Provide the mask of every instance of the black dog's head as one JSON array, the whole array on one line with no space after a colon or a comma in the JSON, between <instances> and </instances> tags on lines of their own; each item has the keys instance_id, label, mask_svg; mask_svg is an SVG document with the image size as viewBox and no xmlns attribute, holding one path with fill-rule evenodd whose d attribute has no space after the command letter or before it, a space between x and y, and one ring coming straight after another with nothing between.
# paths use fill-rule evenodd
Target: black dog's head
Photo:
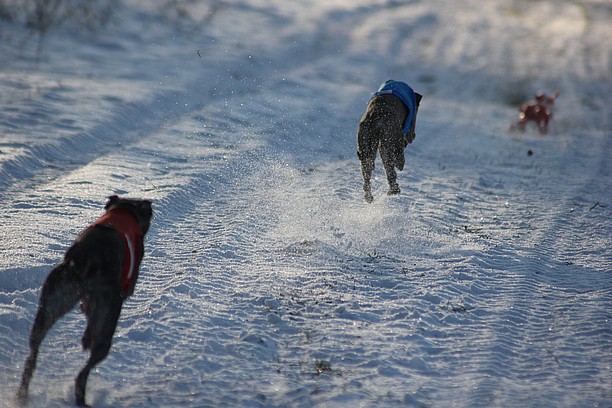
<instances>
[{"instance_id":1,"label":"black dog's head","mask_svg":"<svg viewBox=\"0 0 612 408\"><path fill-rule=\"evenodd\" d=\"M142 229L143 234L146 234L149 228L151 219L153 214L151 201L145 200L120 199L117 195L109 196L109 199L104 208L108 211L115 209L125 209L134 215L138 221L139 224Z\"/></svg>"},{"instance_id":2,"label":"black dog's head","mask_svg":"<svg viewBox=\"0 0 612 408\"><path fill-rule=\"evenodd\" d=\"M420 102L422 99L422 95L418 93L415 92L416 104L416 105L413 122L412 122L410 130L406 138L406 145L411 144L414 140L416 136L415 129L416 123L416 119L420 104Z\"/></svg>"}]
</instances>

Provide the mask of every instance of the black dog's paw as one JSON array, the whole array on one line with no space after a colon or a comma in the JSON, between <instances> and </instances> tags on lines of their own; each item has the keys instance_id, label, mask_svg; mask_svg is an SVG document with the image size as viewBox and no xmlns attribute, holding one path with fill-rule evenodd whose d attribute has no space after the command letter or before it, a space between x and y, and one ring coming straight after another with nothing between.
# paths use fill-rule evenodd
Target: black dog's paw
<instances>
[{"instance_id":1,"label":"black dog's paw","mask_svg":"<svg viewBox=\"0 0 612 408\"><path fill-rule=\"evenodd\" d=\"M75 401L76 406L80 407L91 408L92 406L86 403L84 399L79 399Z\"/></svg>"},{"instance_id":2,"label":"black dog's paw","mask_svg":"<svg viewBox=\"0 0 612 408\"><path fill-rule=\"evenodd\" d=\"M20 389L16 394L14 397L14 402L17 407L26 407L28 404L28 394L26 390Z\"/></svg>"},{"instance_id":3,"label":"black dog's paw","mask_svg":"<svg viewBox=\"0 0 612 408\"><path fill-rule=\"evenodd\" d=\"M364 195L365 201L368 203L372 203L373 201L373 196L371 192L366 192Z\"/></svg>"},{"instance_id":4,"label":"black dog's paw","mask_svg":"<svg viewBox=\"0 0 612 408\"><path fill-rule=\"evenodd\" d=\"M88 371L83 370L79 374L76 379L75 386L75 405L79 407L92 407L85 402L85 390Z\"/></svg>"},{"instance_id":5,"label":"black dog's paw","mask_svg":"<svg viewBox=\"0 0 612 408\"><path fill-rule=\"evenodd\" d=\"M399 186L395 185L391 187L390 187L387 193L388 196L397 195L401 193Z\"/></svg>"}]
</instances>

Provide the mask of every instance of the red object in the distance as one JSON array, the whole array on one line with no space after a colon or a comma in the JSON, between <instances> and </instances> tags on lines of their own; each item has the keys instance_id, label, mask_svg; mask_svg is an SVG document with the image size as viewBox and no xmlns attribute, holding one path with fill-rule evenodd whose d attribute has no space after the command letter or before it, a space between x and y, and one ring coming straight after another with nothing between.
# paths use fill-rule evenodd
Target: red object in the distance
<instances>
[{"instance_id":1,"label":"red object in the distance","mask_svg":"<svg viewBox=\"0 0 612 408\"><path fill-rule=\"evenodd\" d=\"M521 131L524 131L526 124L530 121L535 122L541 134L546 134L548 130L548 124L552 117L552 113L551 106L554 105L555 99L559 96L559 92L557 91L550 96L540 92L536 94L534 102L528 102L523 104L519 109L519 119L515 126Z\"/></svg>"}]
</instances>

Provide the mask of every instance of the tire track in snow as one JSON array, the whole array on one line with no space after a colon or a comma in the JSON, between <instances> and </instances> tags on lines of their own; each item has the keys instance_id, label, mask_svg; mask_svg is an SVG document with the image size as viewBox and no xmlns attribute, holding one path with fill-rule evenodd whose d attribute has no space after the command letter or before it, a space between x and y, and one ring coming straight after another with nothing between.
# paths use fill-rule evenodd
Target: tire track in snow
<instances>
[{"instance_id":1,"label":"tire track in snow","mask_svg":"<svg viewBox=\"0 0 612 408\"><path fill-rule=\"evenodd\" d=\"M462 350L457 362L463 375L452 380L461 389L471 390L464 400L447 394L442 399L451 398L462 406L503 405L517 401L529 405L534 394L553 405L573 405L587 398L591 401L606 400L604 374L607 363L605 358L594 363L576 358L594 348L604 354L611 337L601 332L595 341L587 335L609 320L608 307L610 300L610 282L606 272L606 255L605 236L610 234L605 209L588 223L602 227L590 229L595 247L571 244L581 226L570 211L574 197L609 196L609 184L599 176L610 172L600 168L609 152L609 141L593 133L594 142L589 151L576 161L575 152L584 149L584 139L574 141L575 146L558 145L552 140L539 141L537 151L549 151L540 160L545 162L545 172L520 163L525 159L516 160L513 171L495 183L469 185L464 183L442 182L443 199L451 201L447 219L442 213L422 215L452 225L451 231L480 239L486 245L474 257L453 268L460 271L460 276L467 277L475 282L463 288L463 301L471 306L454 340L457 350ZM591 264L578 267L565 263L564 245L559 245L559 240L565 240L579 253L586 249ZM564 189L543 192L536 184L548 187L548 176L568 181ZM456 179L468 179L474 170L471 165L462 170L454 169ZM497 157L478 171L494 176ZM587 388L572 376L577 371L582 372L577 378L590 378L591 382ZM585 172L588 182L571 176ZM507 144L506 152L514 150L512 143ZM476 161L486 163L490 160L485 156ZM601 254L602 258L592 258L591 252ZM521 180L530 180L527 190ZM538 170L538 176L534 178L529 174ZM576 332L578 338L567 335ZM567 389L576 390L568 395ZM439 200L430 196L427 200ZM596 165L584 168L589 163Z\"/></svg>"},{"instance_id":2,"label":"tire track in snow","mask_svg":"<svg viewBox=\"0 0 612 408\"><path fill-rule=\"evenodd\" d=\"M244 81L231 80L202 86L200 78L196 82L183 84L182 89L161 90L144 100L138 102L118 103L112 107L113 115L93 127L69 136L55 138L48 143L34 145L29 149L24 149L14 156L2 161L0 171L0 193L7 194L14 190L33 188L38 184L84 166L96 159L129 146L147 138L151 134L184 116L200 110L207 100L217 98L231 99L235 95L253 92ZM27 186L21 186L18 182L23 182Z\"/></svg>"},{"instance_id":3,"label":"tire track in snow","mask_svg":"<svg viewBox=\"0 0 612 408\"><path fill-rule=\"evenodd\" d=\"M224 246L223 255L241 251L232 241L242 233L232 231L241 220L231 220L232 214L219 214L213 205L233 197L234 180L246 173L240 162L233 164L240 152L255 146L245 141L244 146L235 147L230 136L235 127L232 123L240 123L241 118L223 111L224 105L206 121L209 134L194 129L157 132L119 152L109 154L80 169L74 170L67 176L45 185L39 193L34 189L33 194L51 195L66 188L72 179L89 179L99 190L110 191L121 189L128 193L155 199L155 220L146 242L147 252L136 294L126 305L114 345L118 360L132 363L136 371L114 366L111 358L107 369L102 369L102 376L111 375L113 368L125 371L125 376L133 375L135 379L142 375L142 364L156 372L155 367L166 366L171 362L157 361L130 350L134 342L147 342L154 336L161 347L154 355L163 355L176 350L171 346L200 338L197 327L177 331L174 325L185 319L183 312L192 313L195 320L199 314L197 308L207 305L199 296L203 293L210 293L211 298L226 286L227 278L216 278L202 287L193 281L194 275L201 268L189 266L194 257L191 244L202 241L192 240L195 225L202 215L219 216L222 229L219 246ZM81 319L76 315L62 323L62 338L68 334L73 338L78 338ZM29 315L35 311L36 296L33 292ZM108 162L124 163L120 169L108 166ZM172 151L167 150L168 138L174 138ZM231 310L226 313L225 322L232 322ZM207 197L211 194L217 198L209 204ZM49 372L42 370L39 378L44 378ZM152 318L143 322L142 315L147 315ZM155 376L153 387L160 387ZM49 344L54 344L54 338L50 335ZM24 351L21 339L18 349ZM100 387L105 387L104 380L98 383ZM48 271L41 271L41 280ZM212 258L217 259L219 254L212 253ZM151 391L145 384L143 392ZM113 177L128 174L127 178ZM169 260L176 266L169 268ZM229 187L231 193L222 193ZM93 211L100 212L98 204ZM128 327L127 334L121 327ZM207 168L212 171L202 174ZM23 357L17 354L16 361ZM138 401L137 395L131 400ZM202 125L201 119L196 125ZM63 223L74 223L70 220Z\"/></svg>"},{"instance_id":4,"label":"tire track in snow","mask_svg":"<svg viewBox=\"0 0 612 408\"><path fill-rule=\"evenodd\" d=\"M475 331L473 341L481 349L482 355L477 361L490 363L475 368L474 389L467 405L479 405L484 401L504 405L506 400L530 404L530 396L535 395L559 405L572 405L589 398L597 397L598 390L605 389L605 368L611 361L607 357L597 361L575 358L588 350L599 349L602 356L606 355L605 349L611 344L612 337L604 331L594 339L589 334L606 324L610 317L608 309L612 296L609 289L612 282L605 272L610 261L609 252L604 243L610 231L609 224L601 228L588 228L591 238L585 246L575 235L585 226L576 223L571 201L577 196L582 200L596 192L601 199L609 198L610 185L601 179L601 165L610 151L610 142L593 134L591 152L597 159L591 159L592 167L584 168L576 152L584 148L584 140L574 139L559 156L553 155L559 150L551 149L555 162L542 177L550 176L573 180L569 175L583 172L588 181L578 178L575 184L564 184L562 189L549 192L547 201L539 201L542 212L533 214L532 226L533 234L524 241L513 239L508 242L501 242L482 254L478 267L491 271L482 278L490 282L490 291L484 295L497 311L488 321L487 326L492 328L492 336L483 338ZM605 225L610 211L606 207L588 223L594 225ZM589 265L584 265L580 255L584 250L600 254L599 260L588 255ZM503 259L512 259L513 268L510 277L502 271L510 264ZM565 250L570 245L574 247L572 262L568 262ZM528 193L527 202L538 203L539 194ZM525 390L524 396L517 392L517 386ZM571 396L561 391L568 389L574 390ZM545 389L540 388L542 383L549 384ZM607 399L602 393L598 398Z\"/></svg>"}]
</instances>

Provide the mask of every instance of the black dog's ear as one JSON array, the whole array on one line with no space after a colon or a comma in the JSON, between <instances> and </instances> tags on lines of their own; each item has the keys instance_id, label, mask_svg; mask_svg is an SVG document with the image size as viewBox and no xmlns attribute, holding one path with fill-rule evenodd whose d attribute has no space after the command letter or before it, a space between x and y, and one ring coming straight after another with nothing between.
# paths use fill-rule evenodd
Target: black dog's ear
<instances>
[{"instance_id":1,"label":"black dog's ear","mask_svg":"<svg viewBox=\"0 0 612 408\"><path fill-rule=\"evenodd\" d=\"M420 104L421 98L422 100L422 95L418 93L415 92L416 99L416 103L418 107Z\"/></svg>"},{"instance_id":2,"label":"black dog's ear","mask_svg":"<svg viewBox=\"0 0 612 408\"><path fill-rule=\"evenodd\" d=\"M108 201L105 206L104 209L107 210L113 205L117 203L120 200L118 196L116 195L111 195L113 196L109 196Z\"/></svg>"},{"instance_id":3,"label":"black dog's ear","mask_svg":"<svg viewBox=\"0 0 612 408\"><path fill-rule=\"evenodd\" d=\"M143 210L148 214L152 214L152 202L148 200L142 200L140 203L139 207Z\"/></svg>"}]
</instances>

